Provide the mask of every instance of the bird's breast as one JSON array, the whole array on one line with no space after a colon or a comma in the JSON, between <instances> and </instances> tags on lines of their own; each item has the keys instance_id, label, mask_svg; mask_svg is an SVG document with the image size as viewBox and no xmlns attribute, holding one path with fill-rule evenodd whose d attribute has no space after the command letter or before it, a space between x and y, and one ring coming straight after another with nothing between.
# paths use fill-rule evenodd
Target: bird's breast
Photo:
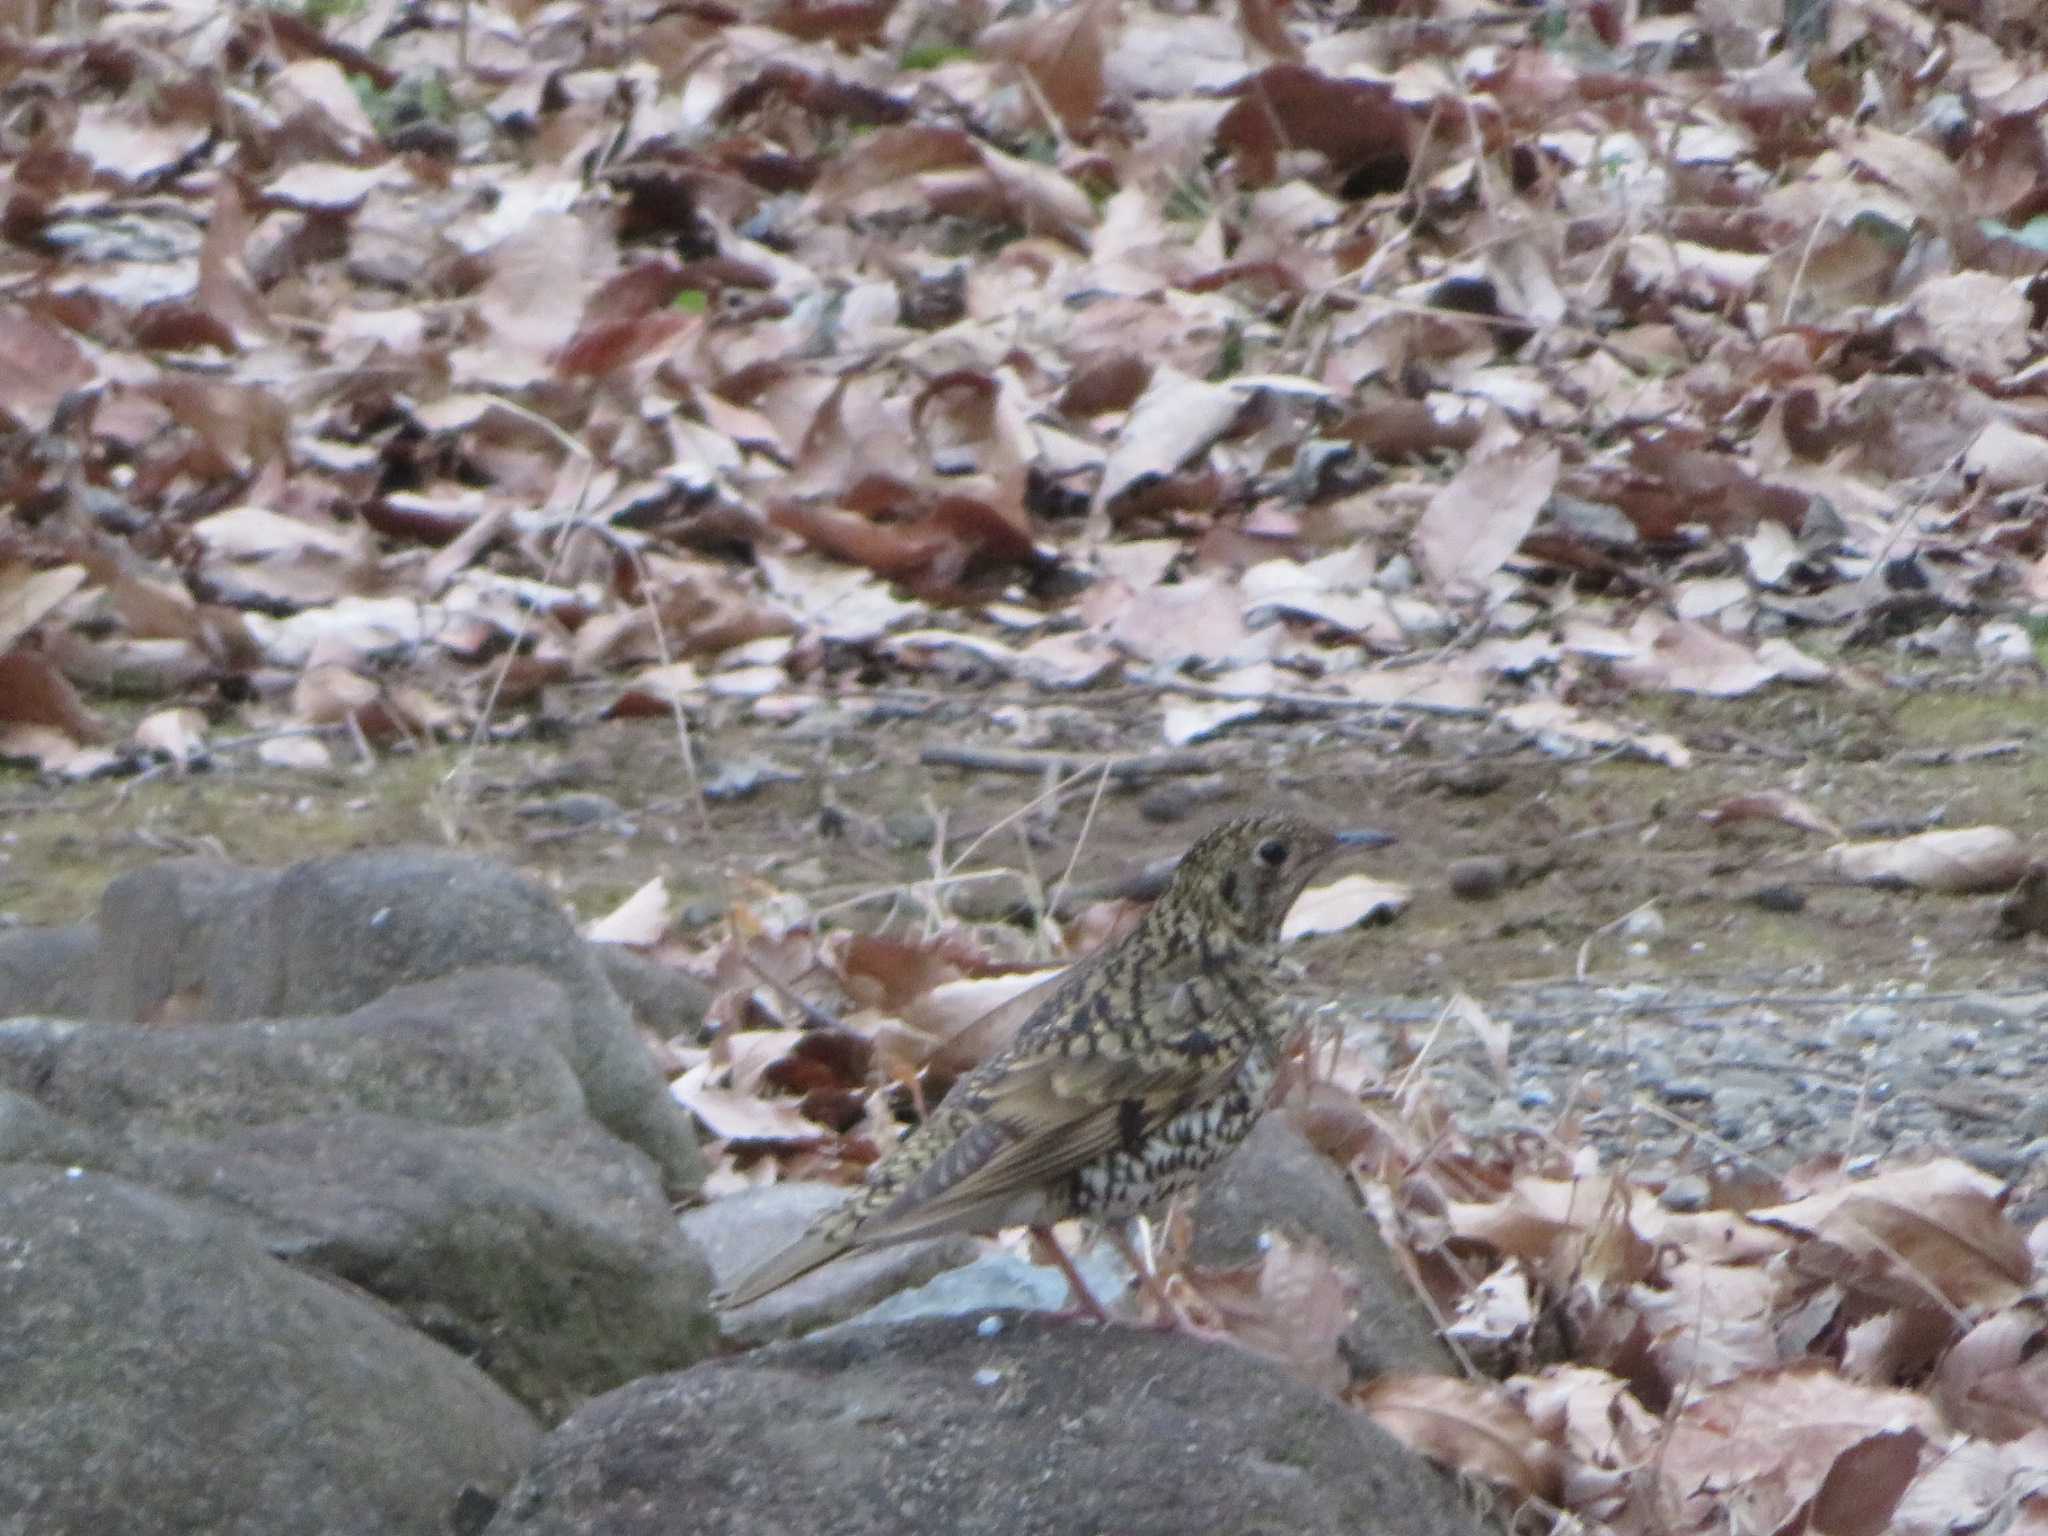
<instances>
[{"instance_id":1,"label":"bird's breast","mask_svg":"<svg viewBox=\"0 0 2048 1536\"><path fill-rule=\"evenodd\" d=\"M1125 1137L1120 1147L1087 1163L1070 1176L1064 1193L1069 1214L1116 1220L1151 1209L1195 1187L1243 1141L1263 1111L1277 1073L1277 1053L1269 1047L1254 1048L1220 1092Z\"/></svg>"}]
</instances>

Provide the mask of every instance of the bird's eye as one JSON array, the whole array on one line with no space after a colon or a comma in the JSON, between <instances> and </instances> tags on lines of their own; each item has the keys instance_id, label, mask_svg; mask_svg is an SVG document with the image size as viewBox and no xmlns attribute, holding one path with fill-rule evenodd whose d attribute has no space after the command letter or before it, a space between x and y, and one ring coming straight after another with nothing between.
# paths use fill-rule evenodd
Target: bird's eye
<instances>
[{"instance_id":1,"label":"bird's eye","mask_svg":"<svg viewBox=\"0 0 2048 1536\"><path fill-rule=\"evenodd\" d=\"M1277 867L1285 862L1289 852L1288 845L1280 839L1269 839L1259 845L1255 855L1268 866Z\"/></svg>"}]
</instances>

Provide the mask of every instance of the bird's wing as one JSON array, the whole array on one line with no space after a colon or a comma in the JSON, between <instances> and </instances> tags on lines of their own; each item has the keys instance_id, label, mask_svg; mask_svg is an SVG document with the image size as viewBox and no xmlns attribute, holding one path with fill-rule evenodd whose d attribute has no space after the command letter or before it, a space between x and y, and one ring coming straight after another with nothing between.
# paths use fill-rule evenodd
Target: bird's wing
<instances>
[{"instance_id":1,"label":"bird's wing","mask_svg":"<svg viewBox=\"0 0 2048 1536\"><path fill-rule=\"evenodd\" d=\"M1165 1033L1142 1048L1120 1049L1112 1045L1078 1055L1058 1041L993 1059L961 1082L934 1119L943 1122L957 1114L952 1134L935 1141L933 1154L889 1203L862 1216L853 1238L859 1244L882 1243L994 1221L1010 1203L1141 1137L1148 1129L1221 1091L1242 1063L1243 1051L1213 1037L1198 1024Z\"/></svg>"}]
</instances>

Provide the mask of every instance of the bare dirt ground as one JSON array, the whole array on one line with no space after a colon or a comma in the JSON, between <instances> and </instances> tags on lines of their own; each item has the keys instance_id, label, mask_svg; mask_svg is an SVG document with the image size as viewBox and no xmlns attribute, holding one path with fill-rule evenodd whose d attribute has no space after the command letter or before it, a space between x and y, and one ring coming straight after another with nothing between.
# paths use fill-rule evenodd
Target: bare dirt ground
<instances>
[{"instance_id":1,"label":"bare dirt ground","mask_svg":"<svg viewBox=\"0 0 2048 1536\"><path fill-rule=\"evenodd\" d=\"M1868 694L1790 690L1734 703L1639 695L1628 707L1694 749L1689 769L1615 760L1562 761L1480 721L1366 716L1254 727L1194 750L1214 770L1109 787L1091 818L1092 779L1073 785L985 844L973 866L1035 864L1050 882L1088 823L1074 878L1108 882L1176 851L1210 820L1265 804L1398 832L1373 871L1413 885L1413 903L1396 923L1318 946L1316 970L1342 986L1422 996L1572 976L1581 944L1601 926L1654 901L1667 932L1644 953L1597 941L1589 965L1596 979L1764 980L1795 972L1815 981L2010 988L2048 979L2048 960L2031 948L1994 940L1996 897L1924 897L1839 884L1817 870L1824 838L1770 822L1715 829L1698 814L1738 794L1791 789L1856 837L1992 822L2029 834L2043 777L2048 701L2030 676L2007 684L1938 682ZM509 859L547 882L588 919L657 873L706 914L720 898L719 867L820 897L929 876L938 824L955 850L1041 793L1037 778L922 765L930 744L1020 745L987 726L988 701L911 694L857 699L801 733L716 720L695 734L701 779L772 765L789 777L706 805L714 843L707 858L676 732L664 723L581 726L569 737L474 749L439 745L320 775L226 762L213 772L43 788L21 775L5 793L0 914L17 923L79 920L112 875L170 853L207 852L257 864L402 841L449 842ZM1037 718L1042 736L1076 758L1154 750L1128 728L1124 700L1078 698ZM1473 855L1509 861L1508 887L1492 900L1460 901L1447 887L1448 866ZM1798 893L1800 911L1753 899L1773 886Z\"/></svg>"},{"instance_id":2,"label":"bare dirt ground","mask_svg":"<svg viewBox=\"0 0 2048 1536\"><path fill-rule=\"evenodd\" d=\"M1043 798L1043 778L926 765L933 744L1055 748L1078 758L1152 750L1124 696L1077 696L1057 706L964 694L860 694L790 730L714 718L693 729L701 811L672 724L616 723L482 749L433 746L317 776L225 762L212 772L49 788L18 781L1 804L0 909L14 922L75 922L114 873L166 855L202 851L257 864L398 841L448 842L508 859L544 880L585 920L602 914L655 874L667 878L683 932L716 920L733 891L787 890L856 929L923 921L931 909L901 894L994 826L962 870L1023 869L1050 888L1080 841L1072 877L1079 889L1114 890L1221 816L1271 804L1398 833L1371 871L1412 886L1412 903L1395 921L1306 946L1310 985L1338 1000L1345 1018L1403 1023L1419 1037L1446 997L1463 990L1515 1025L1515 1053L1536 1075L1490 1091L1512 1124L1592 1107L1596 1132L1613 1119L1618 1076L1663 1097L1664 1151L1757 1141L1756 1155L1850 1149L1824 1103L1784 1122L1756 1108L1795 1069L1811 1091L1934 1107L1910 1126L1920 1136L2015 1158L2032 1134L2016 1120L2033 1096L2031 1059L1949 1029L1948 1001L2048 991L2041 941L1997 938L1998 897L1923 895L1842 885L1820 869L1828 837L1767 821L1715 828L1699 814L1740 794L1792 791L1855 838L1992 822L2029 836L2043 771L2043 697L2031 676L2002 682L1926 675L1870 691L1782 690L1735 703L1620 695L1602 706L1676 734L1695 754L1688 769L1611 759L1560 760L1486 720L1350 715L1251 727L1193 750L1207 770L1107 788L1098 801L1092 777ZM1475 856L1504 861L1505 886L1485 900L1455 896L1447 871ZM957 915L1000 921L1004 899L969 881L941 898ZM1859 1000L1913 1003L1876 1029L1840 1028ZM1858 1127L1882 1149L1897 1116ZM1483 1074L1465 1069L1471 1095L1487 1099ZM1717 1092L1735 1109L1717 1123L1709 1112Z\"/></svg>"}]
</instances>

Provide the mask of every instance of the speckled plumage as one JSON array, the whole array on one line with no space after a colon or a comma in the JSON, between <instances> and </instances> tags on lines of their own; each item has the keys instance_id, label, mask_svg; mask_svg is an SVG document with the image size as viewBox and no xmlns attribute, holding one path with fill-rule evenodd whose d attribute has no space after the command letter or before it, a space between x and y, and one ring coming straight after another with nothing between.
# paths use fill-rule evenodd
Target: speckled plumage
<instances>
[{"instance_id":1,"label":"speckled plumage","mask_svg":"<svg viewBox=\"0 0 2048 1536\"><path fill-rule=\"evenodd\" d=\"M1388 841L1380 834L1338 834L1290 816L1261 815L1230 821L1200 839L1181 862L1166 892L1128 936L1048 983L1011 1042L958 1081L939 1107L872 1170L859 1192L730 1289L723 1304L748 1302L847 1252L942 1233L1026 1225L1041 1229L1073 1215L1113 1222L1153 1209L1196 1185L1244 1139L1267 1104L1286 1027L1272 972L1281 921L1309 879L1345 846Z\"/></svg>"}]
</instances>

